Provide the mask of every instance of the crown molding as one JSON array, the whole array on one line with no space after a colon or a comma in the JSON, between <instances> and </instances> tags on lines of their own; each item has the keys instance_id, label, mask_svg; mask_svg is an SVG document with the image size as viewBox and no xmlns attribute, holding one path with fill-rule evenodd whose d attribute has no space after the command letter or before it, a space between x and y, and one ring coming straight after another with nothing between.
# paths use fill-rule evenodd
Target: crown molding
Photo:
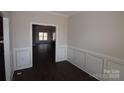
<instances>
[{"instance_id":1,"label":"crown molding","mask_svg":"<svg viewBox=\"0 0 124 93\"><path fill-rule=\"evenodd\" d=\"M48 13L54 15L66 17L70 17L68 15L57 13L50 11L45 11L43 12Z\"/></svg>"}]
</instances>

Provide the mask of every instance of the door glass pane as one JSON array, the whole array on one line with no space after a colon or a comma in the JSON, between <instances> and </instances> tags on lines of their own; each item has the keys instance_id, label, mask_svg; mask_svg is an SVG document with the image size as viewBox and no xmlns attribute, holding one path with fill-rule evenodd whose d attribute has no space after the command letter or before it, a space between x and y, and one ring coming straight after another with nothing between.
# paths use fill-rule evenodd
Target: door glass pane
<instances>
[{"instance_id":1,"label":"door glass pane","mask_svg":"<svg viewBox=\"0 0 124 93\"><path fill-rule=\"evenodd\" d=\"M43 32L39 32L39 40L43 40Z\"/></svg>"},{"instance_id":2,"label":"door glass pane","mask_svg":"<svg viewBox=\"0 0 124 93\"><path fill-rule=\"evenodd\" d=\"M44 40L47 40L48 39L48 35L45 31L44 36Z\"/></svg>"},{"instance_id":3,"label":"door glass pane","mask_svg":"<svg viewBox=\"0 0 124 93\"><path fill-rule=\"evenodd\" d=\"M55 31L53 34L53 40L55 40L56 36L55 35Z\"/></svg>"}]
</instances>

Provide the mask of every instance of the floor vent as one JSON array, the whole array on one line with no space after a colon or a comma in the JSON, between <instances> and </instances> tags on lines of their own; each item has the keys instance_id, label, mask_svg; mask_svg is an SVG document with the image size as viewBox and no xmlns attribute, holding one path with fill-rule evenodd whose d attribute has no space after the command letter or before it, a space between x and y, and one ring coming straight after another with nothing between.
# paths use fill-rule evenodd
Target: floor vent
<instances>
[{"instance_id":1,"label":"floor vent","mask_svg":"<svg viewBox=\"0 0 124 93\"><path fill-rule=\"evenodd\" d=\"M17 72L16 76L17 75L22 75L22 72Z\"/></svg>"}]
</instances>

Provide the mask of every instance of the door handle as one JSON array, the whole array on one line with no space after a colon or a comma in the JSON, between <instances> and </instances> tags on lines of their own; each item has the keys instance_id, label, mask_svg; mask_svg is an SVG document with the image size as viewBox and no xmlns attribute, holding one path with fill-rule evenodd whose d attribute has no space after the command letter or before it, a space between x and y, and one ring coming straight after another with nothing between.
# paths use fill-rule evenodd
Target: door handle
<instances>
[{"instance_id":1,"label":"door handle","mask_svg":"<svg viewBox=\"0 0 124 93\"><path fill-rule=\"evenodd\" d=\"M3 44L5 42L2 40L0 40L0 44Z\"/></svg>"}]
</instances>

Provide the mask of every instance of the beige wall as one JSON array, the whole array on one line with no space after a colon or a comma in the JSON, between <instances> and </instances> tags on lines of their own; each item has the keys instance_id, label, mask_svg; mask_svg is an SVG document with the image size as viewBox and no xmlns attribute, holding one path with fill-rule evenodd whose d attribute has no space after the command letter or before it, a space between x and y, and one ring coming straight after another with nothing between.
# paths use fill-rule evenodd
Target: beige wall
<instances>
[{"instance_id":1,"label":"beige wall","mask_svg":"<svg viewBox=\"0 0 124 93\"><path fill-rule=\"evenodd\" d=\"M67 38L68 40L68 44L69 46L73 46L79 48L85 49L104 54L115 57L122 58L123 60L124 56L124 30L124 12L85 12L79 13L68 18L64 16L56 15L50 13L42 12L18 12L14 11L16 12L11 12L10 22L10 26L12 34L11 36L12 38L12 47L15 48L20 48L31 47L30 30L30 23L32 22L41 23L58 25L58 34L57 45L67 45ZM69 30L67 35L67 29L69 26ZM68 22L68 27L67 28L67 24Z\"/></svg>"},{"instance_id":2,"label":"beige wall","mask_svg":"<svg viewBox=\"0 0 124 93\"><path fill-rule=\"evenodd\" d=\"M53 24L58 26L58 30L57 30L58 32L57 45L67 45L67 35L66 37L67 33L67 17L63 16L54 15L50 13L44 12L20 12L14 11L16 12L11 12L10 25L10 26L12 33L12 44L13 48L20 48L31 47L31 41L30 34L31 36L30 29L30 24L31 22L40 23L49 24Z\"/></svg>"},{"instance_id":3,"label":"beige wall","mask_svg":"<svg viewBox=\"0 0 124 93\"><path fill-rule=\"evenodd\" d=\"M69 24L68 22L69 27L68 36L68 45L71 46L75 47L89 50L100 53L107 55L124 59L124 12L83 12L77 15L71 16L69 19Z\"/></svg>"}]
</instances>

